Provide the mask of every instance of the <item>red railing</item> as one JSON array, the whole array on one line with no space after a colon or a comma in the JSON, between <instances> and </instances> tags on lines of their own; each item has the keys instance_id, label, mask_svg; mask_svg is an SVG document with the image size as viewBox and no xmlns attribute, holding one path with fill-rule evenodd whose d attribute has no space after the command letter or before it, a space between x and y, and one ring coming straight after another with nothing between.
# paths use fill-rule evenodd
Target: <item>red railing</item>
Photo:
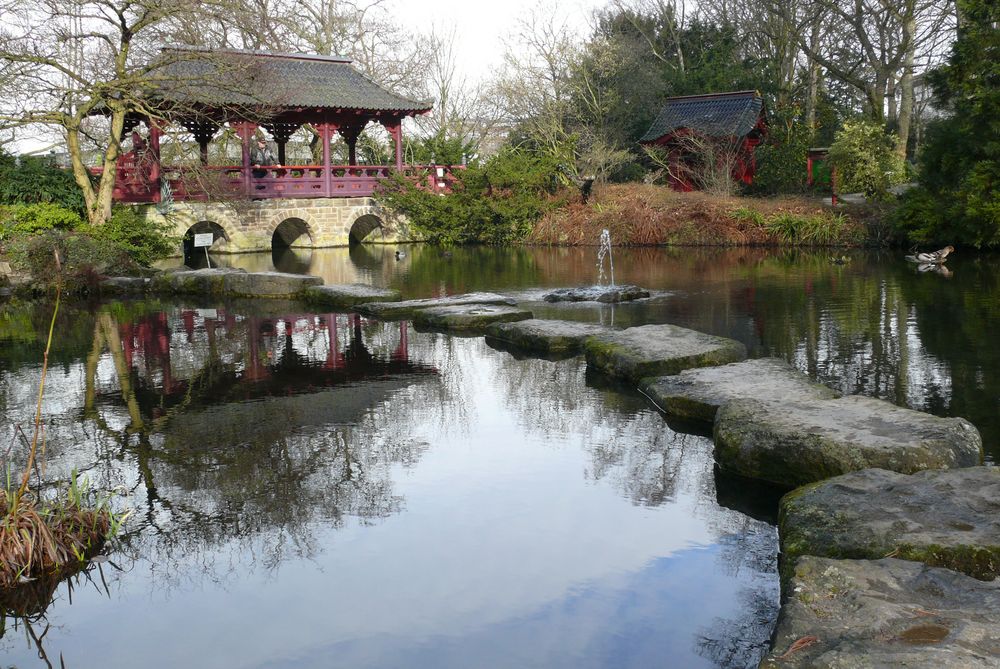
<instances>
[{"instance_id":1,"label":"red railing","mask_svg":"<svg viewBox=\"0 0 1000 669\"><path fill-rule=\"evenodd\" d=\"M134 203L160 202L162 183L168 184L171 198L178 201L223 199L243 196L255 199L340 197L362 197L372 195L378 183L391 175L396 169L390 166L356 165L334 165L328 169L321 165L304 165L251 168L248 175L241 166L166 166L160 167L135 161L128 154L119 159L114 196L115 201ZM412 165L403 167L402 174L432 191L447 192L454 182L453 171L461 166ZM101 174L101 168L91 168L95 175Z\"/></svg>"}]
</instances>

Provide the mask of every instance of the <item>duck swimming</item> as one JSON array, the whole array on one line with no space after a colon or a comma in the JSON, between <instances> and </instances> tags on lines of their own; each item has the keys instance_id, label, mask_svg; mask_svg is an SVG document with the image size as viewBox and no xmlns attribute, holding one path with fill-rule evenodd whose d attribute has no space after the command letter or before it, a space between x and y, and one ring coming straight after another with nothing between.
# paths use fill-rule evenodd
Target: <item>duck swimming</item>
<instances>
[{"instance_id":1,"label":"duck swimming","mask_svg":"<svg viewBox=\"0 0 1000 669\"><path fill-rule=\"evenodd\" d=\"M906 260L915 263L937 265L944 263L948 255L954 251L954 247L949 245L937 251L928 253L921 252L905 256Z\"/></svg>"}]
</instances>

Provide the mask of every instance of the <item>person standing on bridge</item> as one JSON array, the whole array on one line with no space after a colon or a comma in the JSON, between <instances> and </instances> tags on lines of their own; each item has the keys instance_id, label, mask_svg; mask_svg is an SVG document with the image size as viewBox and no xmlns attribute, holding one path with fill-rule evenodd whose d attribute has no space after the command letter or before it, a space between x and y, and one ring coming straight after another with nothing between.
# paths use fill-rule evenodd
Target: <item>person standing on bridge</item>
<instances>
[{"instance_id":1,"label":"person standing on bridge","mask_svg":"<svg viewBox=\"0 0 1000 669\"><path fill-rule=\"evenodd\" d=\"M256 178L261 178L267 176L267 171L259 168L267 166L280 166L275 158L273 153L263 136L256 137L256 145L252 147L250 157L251 163L254 168L253 175Z\"/></svg>"}]
</instances>

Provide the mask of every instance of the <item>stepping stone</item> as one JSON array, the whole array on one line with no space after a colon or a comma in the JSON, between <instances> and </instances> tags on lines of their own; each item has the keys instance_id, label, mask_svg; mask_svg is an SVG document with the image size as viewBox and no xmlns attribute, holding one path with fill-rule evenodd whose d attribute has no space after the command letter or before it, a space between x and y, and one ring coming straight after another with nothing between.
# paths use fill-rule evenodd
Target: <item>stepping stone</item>
<instances>
[{"instance_id":1,"label":"stepping stone","mask_svg":"<svg viewBox=\"0 0 1000 669\"><path fill-rule=\"evenodd\" d=\"M492 293L471 293L462 295L395 302L375 302L359 305L358 311L365 315L382 319L411 320L418 311L434 307L455 306L478 304L483 305L497 305L516 306L516 301L508 297Z\"/></svg>"},{"instance_id":2,"label":"stepping stone","mask_svg":"<svg viewBox=\"0 0 1000 669\"><path fill-rule=\"evenodd\" d=\"M322 278L314 276L274 272L260 272L250 273L243 270L228 268L214 268L210 269L167 271L158 273L150 280L150 290L156 292L188 294L226 295L240 297L264 297L269 298L294 297L309 287L323 284Z\"/></svg>"},{"instance_id":3,"label":"stepping stone","mask_svg":"<svg viewBox=\"0 0 1000 669\"><path fill-rule=\"evenodd\" d=\"M800 557L778 620L771 653L760 663L760 669L873 668L914 667L940 669L995 668L1000 666L1000 581L984 582L953 571L897 559L870 561Z\"/></svg>"},{"instance_id":4,"label":"stepping stone","mask_svg":"<svg viewBox=\"0 0 1000 669\"><path fill-rule=\"evenodd\" d=\"M764 398L779 402L800 398L829 399L840 397L840 393L812 380L782 360L774 358L764 358L720 366L686 370L677 375L645 378L639 387L658 407L669 415L681 418L713 422L719 407L729 401L744 398Z\"/></svg>"},{"instance_id":5,"label":"stepping stone","mask_svg":"<svg viewBox=\"0 0 1000 669\"><path fill-rule=\"evenodd\" d=\"M532 311L504 305L473 304L469 305L445 306L428 308L416 312L414 319L415 326L437 330L454 331L482 331L489 325L493 323L525 320L532 318Z\"/></svg>"},{"instance_id":6,"label":"stepping stone","mask_svg":"<svg viewBox=\"0 0 1000 669\"><path fill-rule=\"evenodd\" d=\"M109 277L102 280L99 285L100 292L105 295L134 295L144 293L150 282L150 279L142 277Z\"/></svg>"},{"instance_id":7,"label":"stepping stone","mask_svg":"<svg viewBox=\"0 0 1000 669\"><path fill-rule=\"evenodd\" d=\"M942 418L897 406L885 401L859 396L849 396L831 400L799 399L776 403L753 400L735 400L724 405L718 410L714 426L717 462L725 469L745 477L764 480L784 487L795 487L850 472L875 467L906 473L925 470L976 466L982 463L982 439L975 427L962 418Z\"/></svg>"},{"instance_id":8,"label":"stepping stone","mask_svg":"<svg viewBox=\"0 0 1000 669\"><path fill-rule=\"evenodd\" d=\"M706 334L672 325L666 324L641 326L594 336L587 339L584 345L588 366L609 376L637 381L644 377L677 374L686 369L725 364L742 360L746 357L746 349L743 344L734 340Z\"/></svg>"},{"instance_id":9,"label":"stepping stone","mask_svg":"<svg viewBox=\"0 0 1000 669\"><path fill-rule=\"evenodd\" d=\"M545 301L551 302L571 301L569 302L592 301L606 303L620 303L650 296L649 291L633 285L625 285L621 286L597 286L559 289L543 296Z\"/></svg>"},{"instance_id":10,"label":"stepping stone","mask_svg":"<svg viewBox=\"0 0 1000 669\"><path fill-rule=\"evenodd\" d=\"M358 305L373 302L397 302L401 300L401 293L396 290L379 288L364 284L351 284L347 285L330 285L309 287L304 294L304 298L312 304L337 308L352 308Z\"/></svg>"},{"instance_id":11,"label":"stepping stone","mask_svg":"<svg viewBox=\"0 0 1000 669\"><path fill-rule=\"evenodd\" d=\"M522 351L533 351L548 355L557 355L575 353L581 350L584 341L587 337L615 331L611 328L598 324L557 320L530 319L516 322L495 323L485 328L488 336L505 342Z\"/></svg>"},{"instance_id":12,"label":"stepping stone","mask_svg":"<svg viewBox=\"0 0 1000 669\"><path fill-rule=\"evenodd\" d=\"M879 469L872 469L851 473L798 489L785 496L780 505L780 534L783 555L791 565L800 555L877 560L888 555L955 570L981 580L991 580L1000 575L1000 467L973 467L953 470L935 470L906 475Z\"/></svg>"}]
</instances>

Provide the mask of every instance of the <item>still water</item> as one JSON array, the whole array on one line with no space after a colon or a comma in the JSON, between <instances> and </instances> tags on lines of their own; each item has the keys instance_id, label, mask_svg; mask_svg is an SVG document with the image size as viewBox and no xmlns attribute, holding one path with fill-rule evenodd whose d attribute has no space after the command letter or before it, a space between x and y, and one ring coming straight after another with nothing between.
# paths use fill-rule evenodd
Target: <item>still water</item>
<instances>
[{"instance_id":1,"label":"still water","mask_svg":"<svg viewBox=\"0 0 1000 669\"><path fill-rule=\"evenodd\" d=\"M381 323L347 314L312 313L296 303L183 303L148 301L69 306L61 312L46 392L47 479L60 479L76 468L134 512L110 558L50 592L4 599L1 666L135 667L754 667L773 626L778 604L774 495L716 475L710 439L693 426L670 424L638 394L588 374L580 357L556 362L516 357L483 340L415 331L409 323ZM964 415L980 428L992 458L998 456L1000 354L991 335L1000 328L1000 263L986 257L949 260L952 275L918 274L894 257L859 255L837 266L825 256L763 251L615 250L615 279L651 288L655 297L632 305L551 305L540 300L547 288L591 284L597 274L593 249L408 249L399 261L391 248L360 248L215 259L252 269L310 271L333 283L360 281L399 288L409 298L489 289L511 294L543 316L627 325L668 322L740 339L755 356L776 355L840 390L875 396L942 415ZM13 425L30 423L49 306L0 304L0 413L7 445L14 442Z\"/></svg>"}]
</instances>

